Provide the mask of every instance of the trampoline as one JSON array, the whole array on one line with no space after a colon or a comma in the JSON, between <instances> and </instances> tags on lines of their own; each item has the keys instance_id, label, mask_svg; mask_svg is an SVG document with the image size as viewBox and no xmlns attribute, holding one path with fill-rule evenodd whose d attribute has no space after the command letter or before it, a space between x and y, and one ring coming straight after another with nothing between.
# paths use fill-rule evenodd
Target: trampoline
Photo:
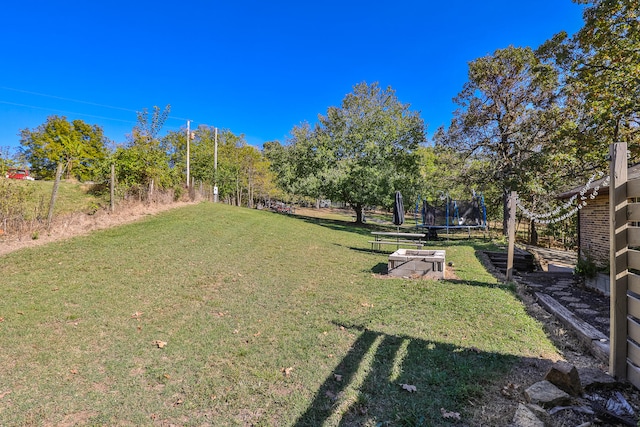
<instances>
[{"instance_id":1,"label":"trampoline","mask_svg":"<svg viewBox=\"0 0 640 427\"><path fill-rule=\"evenodd\" d=\"M429 203L426 199L422 201L421 209L418 208L420 199L416 205L416 228L424 231L428 240L434 240L438 238L438 232L444 230L448 236L450 232L463 231L467 231L469 238L472 230L481 230L485 231L487 228L486 209L483 196L474 194L470 201L462 201L452 200L447 195L444 201L444 205L436 206ZM421 218L421 223L417 223L419 215Z\"/></svg>"}]
</instances>

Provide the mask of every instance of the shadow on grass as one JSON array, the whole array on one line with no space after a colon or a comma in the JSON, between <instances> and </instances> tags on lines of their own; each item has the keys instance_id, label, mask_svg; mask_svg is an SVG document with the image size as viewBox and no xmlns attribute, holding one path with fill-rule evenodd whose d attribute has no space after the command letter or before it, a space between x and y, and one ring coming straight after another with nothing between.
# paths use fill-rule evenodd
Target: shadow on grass
<instances>
[{"instance_id":1,"label":"shadow on grass","mask_svg":"<svg viewBox=\"0 0 640 427\"><path fill-rule=\"evenodd\" d=\"M383 262L376 264L371 270L372 273L377 274L386 274L388 269L388 264L386 263L381 263Z\"/></svg>"},{"instance_id":2,"label":"shadow on grass","mask_svg":"<svg viewBox=\"0 0 640 427\"><path fill-rule=\"evenodd\" d=\"M321 218L296 214L294 217L309 223L329 228L333 230L351 232L370 237L372 231L384 231L393 232L397 231L396 225L380 224L370 222L359 224L354 221L350 221L322 218ZM416 231L413 227L403 226L400 231L411 233Z\"/></svg>"},{"instance_id":3,"label":"shadow on grass","mask_svg":"<svg viewBox=\"0 0 640 427\"><path fill-rule=\"evenodd\" d=\"M380 228L378 226L367 224L359 224L352 222L340 220L320 218L296 214L294 217L311 224L318 225L329 228L333 230L350 232L366 236L369 236L371 232Z\"/></svg>"},{"instance_id":4,"label":"shadow on grass","mask_svg":"<svg viewBox=\"0 0 640 427\"><path fill-rule=\"evenodd\" d=\"M454 425L460 422L453 413L460 413L463 418L465 406L469 404L469 400L480 397L485 386L505 373L520 359L516 356L486 352L473 348L464 348L445 343L428 341L409 336L390 335L365 329L355 325L343 327L359 335L350 350L316 392L314 399L305 412L294 425L298 427L328 424L341 426L362 425L373 422L377 425L407 425L415 426ZM442 415L445 410L450 416Z\"/></svg>"}]
</instances>

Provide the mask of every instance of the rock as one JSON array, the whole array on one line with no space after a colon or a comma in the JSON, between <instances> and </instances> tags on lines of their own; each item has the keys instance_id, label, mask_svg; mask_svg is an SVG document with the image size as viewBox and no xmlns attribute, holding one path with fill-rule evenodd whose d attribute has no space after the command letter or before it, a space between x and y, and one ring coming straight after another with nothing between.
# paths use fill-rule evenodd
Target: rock
<instances>
[{"instance_id":1,"label":"rock","mask_svg":"<svg viewBox=\"0 0 640 427\"><path fill-rule=\"evenodd\" d=\"M612 388L617 384L616 380L605 372L599 369L591 367L578 369L578 371L582 386L584 390L589 391L593 389L608 389Z\"/></svg>"},{"instance_id":2,"label":"rock","mask_svg":"<svg viewBox=\"0 0 640 427\"><path fill-rule=\"evenodd\" d=\"M571 401L570 395L561 390L550 382L545 380L543 380L534 384L525 390L525 396L528 402L542 406L544 408L550 408L556 406L561 406L569 404Z\"/></svg>"},{"instance_id":3,"label":"rock","mask_svg":"<svg viewBox=\"0 0 640 427\"><path fill-rule=\"evenodd\" d=\"M550 382L567 393L573 396L578 396L582 394L582 388L578 371L574 365L564 361L559 361L554 364L546 375L544 379Z\"/></svg>"},{"instance_id":4,"label":"rock","mask_svg":"<svg viewBox=\"0 0 640 427\"><path fill-rule=\"evenodd\" d=\"M515 427L544 427L545 423L538 418L531 409L521 403L518 406L511 425Z\"/></svg>"}]
</instances>

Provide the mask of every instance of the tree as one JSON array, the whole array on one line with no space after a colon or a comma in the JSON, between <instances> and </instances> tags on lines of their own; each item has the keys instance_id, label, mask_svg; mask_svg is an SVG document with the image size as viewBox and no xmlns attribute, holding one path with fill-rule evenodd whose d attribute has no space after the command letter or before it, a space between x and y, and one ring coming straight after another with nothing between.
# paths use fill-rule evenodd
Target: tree
<instances>
[{"instance_id":1,"label":"tree","mask_svg":"<svg viewBox=\"0 0 640 427\"><path fill-rule=\"evenodd\" d=\"M54 183L48 211L47 228L51 225L59 185L62 175L66 169L68 177L74 176L79 179L86 179L99 169L99 164L106 156L105 139L101 127L88 125L80 120L75 120L70 124L65 117L50 116L45 124L41 125L33 131L27 128L21 131L21 144L24 148L24 155L31 164L33 170L41 178L54 178Z\"/></svg>"},{"instance_id":2,"label":"tree","mask_svg":"<svg viewBox=\"0 0 640 427\"><path fill-rule=\"evenodd\" d=\"M118 148L113 156L116 166L116 173L119 184L131 189L137 189L141 196L145 190L149 199L153 195L155 188L171 188L175 183L176 179L175 172L170 168L168 155L161 145L157 136L170 112L170 104L162 110L155 105L151 114L145 109L138 113L138 121L131 133L127 146Z\"/></svg>"},{"instance_id":3,"label":"tree","mask_svg":"<svg viewBox=\"0 0 640 427\"><path fill-rule=\"evenodd\" d=\"M8 147L0 147L0 177L5 175L6 172L9 167L13 166L14 162L11 160L10 155L10 148Z\"/></svg>"},{"instance_id":4,"label":"tree","mask_svg":"<svg viewBox=\"0 0 640 427\"><path fill-rule=\"evenodd\" d=\"M575 76L572 82L584 96L585 104L600 132L609 142L618 141L637 142L640 131L640 85L638 79L640 72L640 0L578 0L577 3L592 4L584 12L585 25L573 38L575 57L573 67Z\"/></svg>"},{"instance_id":5,"label":"tree","mask_svg":"<svg viewBox=\"0 0 640 427\"><path fill-rule=\"evenodd\" d=\"M440 129L434 137L438 144L451 147L482 163L486 167L485 174L501 186L503 194L504 228L506 234L507 200L509 192L521 188L527 178L526 171L535 164L537 158L545 153L544 147L551 143L558 126L558 109L556 104L558 93L558 75L553 67L540 61L530 48L509 47L494 52L494 54L477 59L469 64L469 80L454 101L460 106L454 113L454 117L448 130Z\"/></svg>"},{"instance_id":6,"label":"tree","mask_svg":"<svg viewBox=\"0 0 640 427\"><path fill-rule=\"evenodd\" d=\"M359 83L344 99L340 107L329 107L326 116L319 115L319 123L312 129L306 124L294 128L288 149L289 168L280 168L281 172L288 169L299 183L296 190L307 196L316 197L322 195L333 200L346 202L355 210L357 223L363 222L363 207L374 205L391 206L395 190L402 191L408 201L415 195L419 176L419 155L417 151L421 143L425 142L425 126L418 113L409 110L409 105L400 103L392 89L381 89L378 84Z\"/></svg>"},{"instance_id":7,"label":"tree","mask_svg":"<svg viewBox=\"0 0 640 427\"><path fill-rule=\"evenodd\" d=\"M318 149L318 140L314 131L307 122L293 127L287 146L283 146L277 141L264 144L264 152L271 163L271 168L281 189L292 198L303 196L316 199L324 195L321 180L321 174L315 172L321 171L328 167L326 157L322 151Z\"/></svg>"},{"instance_id":8,"label":"tree","mask_svg":"<svg viewBox=\"0 0 640 427\"><path fill-rule=\"evenodd\" d=\"M87 124L81 120L70 122L64 117L54 116L48 117L46 122L33 130L26 128L21 131L21 143L25 159L31 164L31 169L41 179L50 179L55 176L57 165L62 163L62 169L66 170L67 178L73 177L80 180L93 179L100 162L107 157L106 140L101 127Z\"/></svg>"},{"instance_id":9,"label":"tree","mask_svg":"<svg viewBox=\"0 0 640 427\"><path fill-rule=\"evenodd\" d=\"M633 156L637 158L640 154L640 87L637 77L640 73L640 0L573 0L577 3L588 5L584 11L584 26L571 38L564 32L558 33L537 50L540 55L551 61L564 76L564 92L566 113L571 120L565 130L566 139L560 149L570 152L581 161L579 166L583 169L596 166L604 166L609 144L616 141L626 141Z\"/></svg>"}]
</instances>

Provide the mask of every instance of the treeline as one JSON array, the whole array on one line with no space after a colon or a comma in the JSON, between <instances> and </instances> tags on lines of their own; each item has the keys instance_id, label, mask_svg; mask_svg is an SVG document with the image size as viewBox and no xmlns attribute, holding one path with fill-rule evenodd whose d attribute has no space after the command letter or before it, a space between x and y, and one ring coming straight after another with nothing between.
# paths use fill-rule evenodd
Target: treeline
<instances>
[{"instance_id":1,"label":"treeline","mask_svg":"<svg viewBox=\"0 0 640 427\"><path fill-rule=\"evenodd\" d=\"M593 174L608 173L608 144L625 140L630 148L630 162L638 161L640 154L640 0L573 0L584 5L584 26L572 37L562 31L537 48L508 46L469 63L468 80L454 99L457 106L449 125L436 130L429 144L425 144L426 127L419 115L397 99L392 89L361 83L336 107L330 107L315 125L305 124L295 127L286 145L272 144L265 147L281 187L296 194L345 201L354 208L359 220L362 208L372 205L390 206L394 190L402 190L406 204L412 207L414 201L427 198L435 205L448 197L469 200L472 192L483 193L491 217L505 221L508 194L515 190L533 212L550 212L557 203L556 196L563 191L585 183ZM535 223L531 221L529 235L536 239ZM548 227L563 227L567 224L556 224Z\"/></svg>"},{"instance_id":2,"label":"treeline","mask_svg":"<svg viewBox=\"0 0 640 427\"><path fill-rule=\"evenodd\" d=\"M474 192L483 194L490 217L504 220L508 193L516 190L531 211L552 211L558 193L584 183L595 173L608 171L607 148L612 141L627 141L632 162L640 158L640 0L573 0L584 5L584 26L572 37L562 31L537 48L508 46L469 63L468 80L454 99L458 106L449 125L436 130L428 142L427 127L419 113L400 101L391 87L383 88L376 83L359 82L338 106L329 107L316 123L294 126L287 140L267 142L261 151L230 131L201 126L187 137L186 130L158 136L170 108L142 112L126 143L113 148L98 126L54 116L37 128L20 132L24 158L39 178L55 178L59 167L67 177L104 182L113 163L120 191L147 199L157 190L173 190L178 197L186 188L187 142L190 146L190 177L197 182L218 186L220 200L248 207L272 197L294 202L303 198L347 203L354 209L358 222L368 207L391 207L395 190L402 191L407 209L425 198L436 205L448 198L469 201ZM536 236L535 224L531 222L530 236ZM218 147L217 166L215 156L216 139Z\"/></svg>"},{"instance_id":3,"label":"treeline","mask_svg":"<svg viewBox=\"0 0 640 427\"><path fill-rule=\"evenodd\" d=\"M151 112L144 110L138 114L138 121L124 144L116 145L105 137L102 128L97 125L90 125L80 120L69 121L66 117L50 116L45 123L34 129L21 129L21 156L23 161L31 166L31 172L38 179L55 180L58 171L61 179L72 179L84 182L91 181L108 189L113 166L117 195L126 198L135 197L141 200L152 200L157 193L171 192L177 200L192 186L205 187L210 193L216 185L220 200L232 204L252 207L260 201L266 201L278 194L272 182L269 164L258 148L248 145L242 135L238 136L225 129L220 130L203 125L190 132L188 142L186 131L170 131L160 138L159 133L170 111L170 105L162 109L155 106ZM189 146L189 183L187 183L187 142Z\"/></svg>"}]
</instances>

